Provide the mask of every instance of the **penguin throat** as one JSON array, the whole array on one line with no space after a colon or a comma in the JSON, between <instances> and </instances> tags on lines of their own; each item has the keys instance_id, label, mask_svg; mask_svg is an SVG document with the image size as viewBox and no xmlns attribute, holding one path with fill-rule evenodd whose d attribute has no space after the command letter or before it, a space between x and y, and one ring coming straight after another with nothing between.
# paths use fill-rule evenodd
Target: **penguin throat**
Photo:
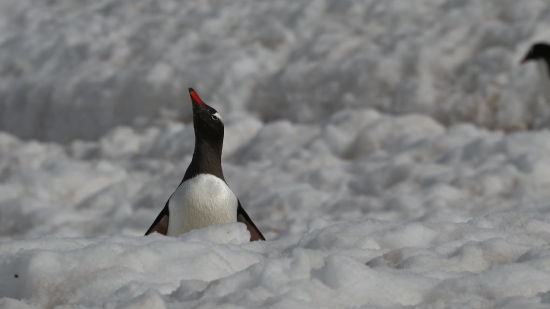
<instances>
[{"instance_id":1,"label":"penguin throat","mask_svg":"<svg viewBox=\"0 0 550 309\"><path fill-rule=\"evenodd\" d=\"M192 160L186 172L182 182L188 179L190 179L200 174L211 174L225 181L221 165L221 159L223 142L214 142L197 138L196 141Z\"/></svg>"},{"instance_id":2,"label":"penguin throat","mask_svg":"<svg viewBox=\"0 0 550 309\"><path fill-rule=\"evenodd\" d=\"M540 86L541 90L545 100L548 103L550 103L550 62L549 62L544 59L539 59L537 62L538 72L539 70Z\"/></svg>"},{"instance_id":3,"label":"penguin throat","mask_svg":"<svg viewBox=\"0 0 550 309\"><path fill-rule=\"evenodd\" d=\"M544 58L540 61L542 62L541 64L544 68L545 74L547 75L545 75L547 79L550 79L550 57L546 58Z\"/></svg>"},{"instance_id":4,"label":"penguin throat","mask_svg":"<svg viewBox=\"0 0 550 309\"><path fill-rule=\"evenodd\" d=\"M220 141L214 140L209 140L196 136L195 148L194 150L193 159L197 158L198 159L206 158L211 159L211 157L217 159L221 167L221 159L223 144L223 139Z\"/></svg>"}]
</instances>

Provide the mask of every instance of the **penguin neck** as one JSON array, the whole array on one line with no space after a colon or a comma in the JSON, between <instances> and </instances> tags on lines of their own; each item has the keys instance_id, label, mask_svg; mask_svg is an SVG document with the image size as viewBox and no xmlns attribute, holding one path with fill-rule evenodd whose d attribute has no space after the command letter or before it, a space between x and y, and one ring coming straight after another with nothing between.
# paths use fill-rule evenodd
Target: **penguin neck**
<instances>
[{"instance_id":1,"label":"penguin neck","mask_svg":"<svg viewBox=\"0 0 550 309\"><path fill-rule=\"evenodd\" d=\"M550 104L550 60L544 59L540 59L538 60L537 61L537 66L539 71L540 79L540 87L541 89L546 102Z\"/></svg>"},{"instance_id":2,"label":"penguin neck","mask_svg":"<svg viewBox=\"0 0 550 309\"><path fill-rule=\"evenodd\" d=\"M223 141L212 141L206 140L200 137L196 136L195 147L192 160L184 176L182 182L188 179L190 179L200 174L211 174L225 181L221 165L221 158L223 145Z\"/></svg>"},{"instance_id":3,"label":"penguin neck","mask_svg":"<svg viewBox=\"0 0 550 309\"><path fill-rule=\"evenodd\" d=\"M541 74L543 71L546 78L546 79L550 79L550 56L546 57L540 58L536 61L539 67Z\"/></svg>"}]
</instances>

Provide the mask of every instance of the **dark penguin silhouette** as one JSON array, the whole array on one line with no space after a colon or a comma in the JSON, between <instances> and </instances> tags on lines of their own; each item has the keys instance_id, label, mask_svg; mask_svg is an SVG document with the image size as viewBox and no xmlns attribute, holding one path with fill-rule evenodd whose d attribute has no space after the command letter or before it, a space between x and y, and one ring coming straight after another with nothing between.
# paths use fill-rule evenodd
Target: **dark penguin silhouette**
<instances>
[{"instance_id":1,"label":"dark penguin silhouette","mask_svg":"<svg viewBox=\"0 0 550 309\"><path fill-rule=\"evenodd\" d=\"M547 103L550 103L550 45L546 43L542 42L538 42L533 45L522 60L520 64L524 64L527 62L532 61L537 63L539 73L540 77L540 87L543 94Z\"/></svg>"},{"instance_id":2,"label":"dark penguin silhouette","mask_svg":"<svg viewBox=\"0 0 550 309\"><path fill-rule=\"evenodd\" d=\"M545 65L547 70L547 74L550 74L550 45L544 42L540 42L532 45L532 46L523 59L522 58L521 65L529 61L542 61Z\"/></svg>"},{"instance_id":3,"label":"dark penguin silhouette","mask_svg":"<svg viewBox=\"0 0 550 309\"><path fill-rule=\"evenodd\" d=\"M193 111L193 122L195 134L195 147L192 160L180 184L168 200L164 208L144 235L156 232L170 236L176 236L194 229L204 228L213 225L235 222L240 222L245 224L251 235L250 241L261 240L266 240L242 207L238 199L226 183L221 166L221 161L224 133L224 124L217 111L203 102L195 91L191 88L189 89Z\"/></svg>"}]
</instances>

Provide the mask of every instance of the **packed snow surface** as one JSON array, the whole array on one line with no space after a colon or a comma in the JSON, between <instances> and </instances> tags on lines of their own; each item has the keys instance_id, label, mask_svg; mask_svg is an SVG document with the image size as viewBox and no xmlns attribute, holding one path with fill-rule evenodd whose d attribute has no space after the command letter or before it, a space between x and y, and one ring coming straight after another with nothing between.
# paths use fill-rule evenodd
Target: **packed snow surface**
<instances>
[{"instance_id":1,"label":"packed snow surface","mask_svg":"<svg viewBox=\"0 0 550 309\"><path fill-rule=\"evenodd\" d=\"M0 8L0 308L526 308L550 308L550 130L550 111L540 91L536 66L517 64L533 41L550 40L550 3L545 0L508 0L260 1L180 1L123 0L65 1L2 0ZM227 182L268 241L250 243L245 225L238 223L215 226L174 237L142 236L179 183L191 159L195 140L187 87L194 87L205 101L219 111L225 122L223 166Z\"/></svg>"}]
</instances>

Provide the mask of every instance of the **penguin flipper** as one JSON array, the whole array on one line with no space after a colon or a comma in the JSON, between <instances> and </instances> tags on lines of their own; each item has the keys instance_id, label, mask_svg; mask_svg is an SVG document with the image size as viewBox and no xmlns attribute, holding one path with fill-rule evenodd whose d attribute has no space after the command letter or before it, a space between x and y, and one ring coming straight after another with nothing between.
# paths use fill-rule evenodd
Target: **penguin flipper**
<instances>
[{"instance_id":1,"label":"penguin flipper","mask_svg":"<svg viewBox=\"0 0 550 309\"><path fill-rule=\"evenodd\" d=\"M168 200L165 206L146 233L145 232L145 236L150 234L154 232L156 232L160 234L166 235L168 230L169 209L168 206L169 200Z\"/></svg>"},{"instance_id":2,"label":"penguin flipper","mask_svg":"<svg viewBox=\"0 0 550 309\"><path fill-rule=\"evenodd\" d=\"M265 240L264 236L262 234L259 230L255 225L243 208L240 203L240 201L238 201L237 217L237 221L245 224L250 233L251 236L250 241Z\"/></svg>"}]
</instances>

